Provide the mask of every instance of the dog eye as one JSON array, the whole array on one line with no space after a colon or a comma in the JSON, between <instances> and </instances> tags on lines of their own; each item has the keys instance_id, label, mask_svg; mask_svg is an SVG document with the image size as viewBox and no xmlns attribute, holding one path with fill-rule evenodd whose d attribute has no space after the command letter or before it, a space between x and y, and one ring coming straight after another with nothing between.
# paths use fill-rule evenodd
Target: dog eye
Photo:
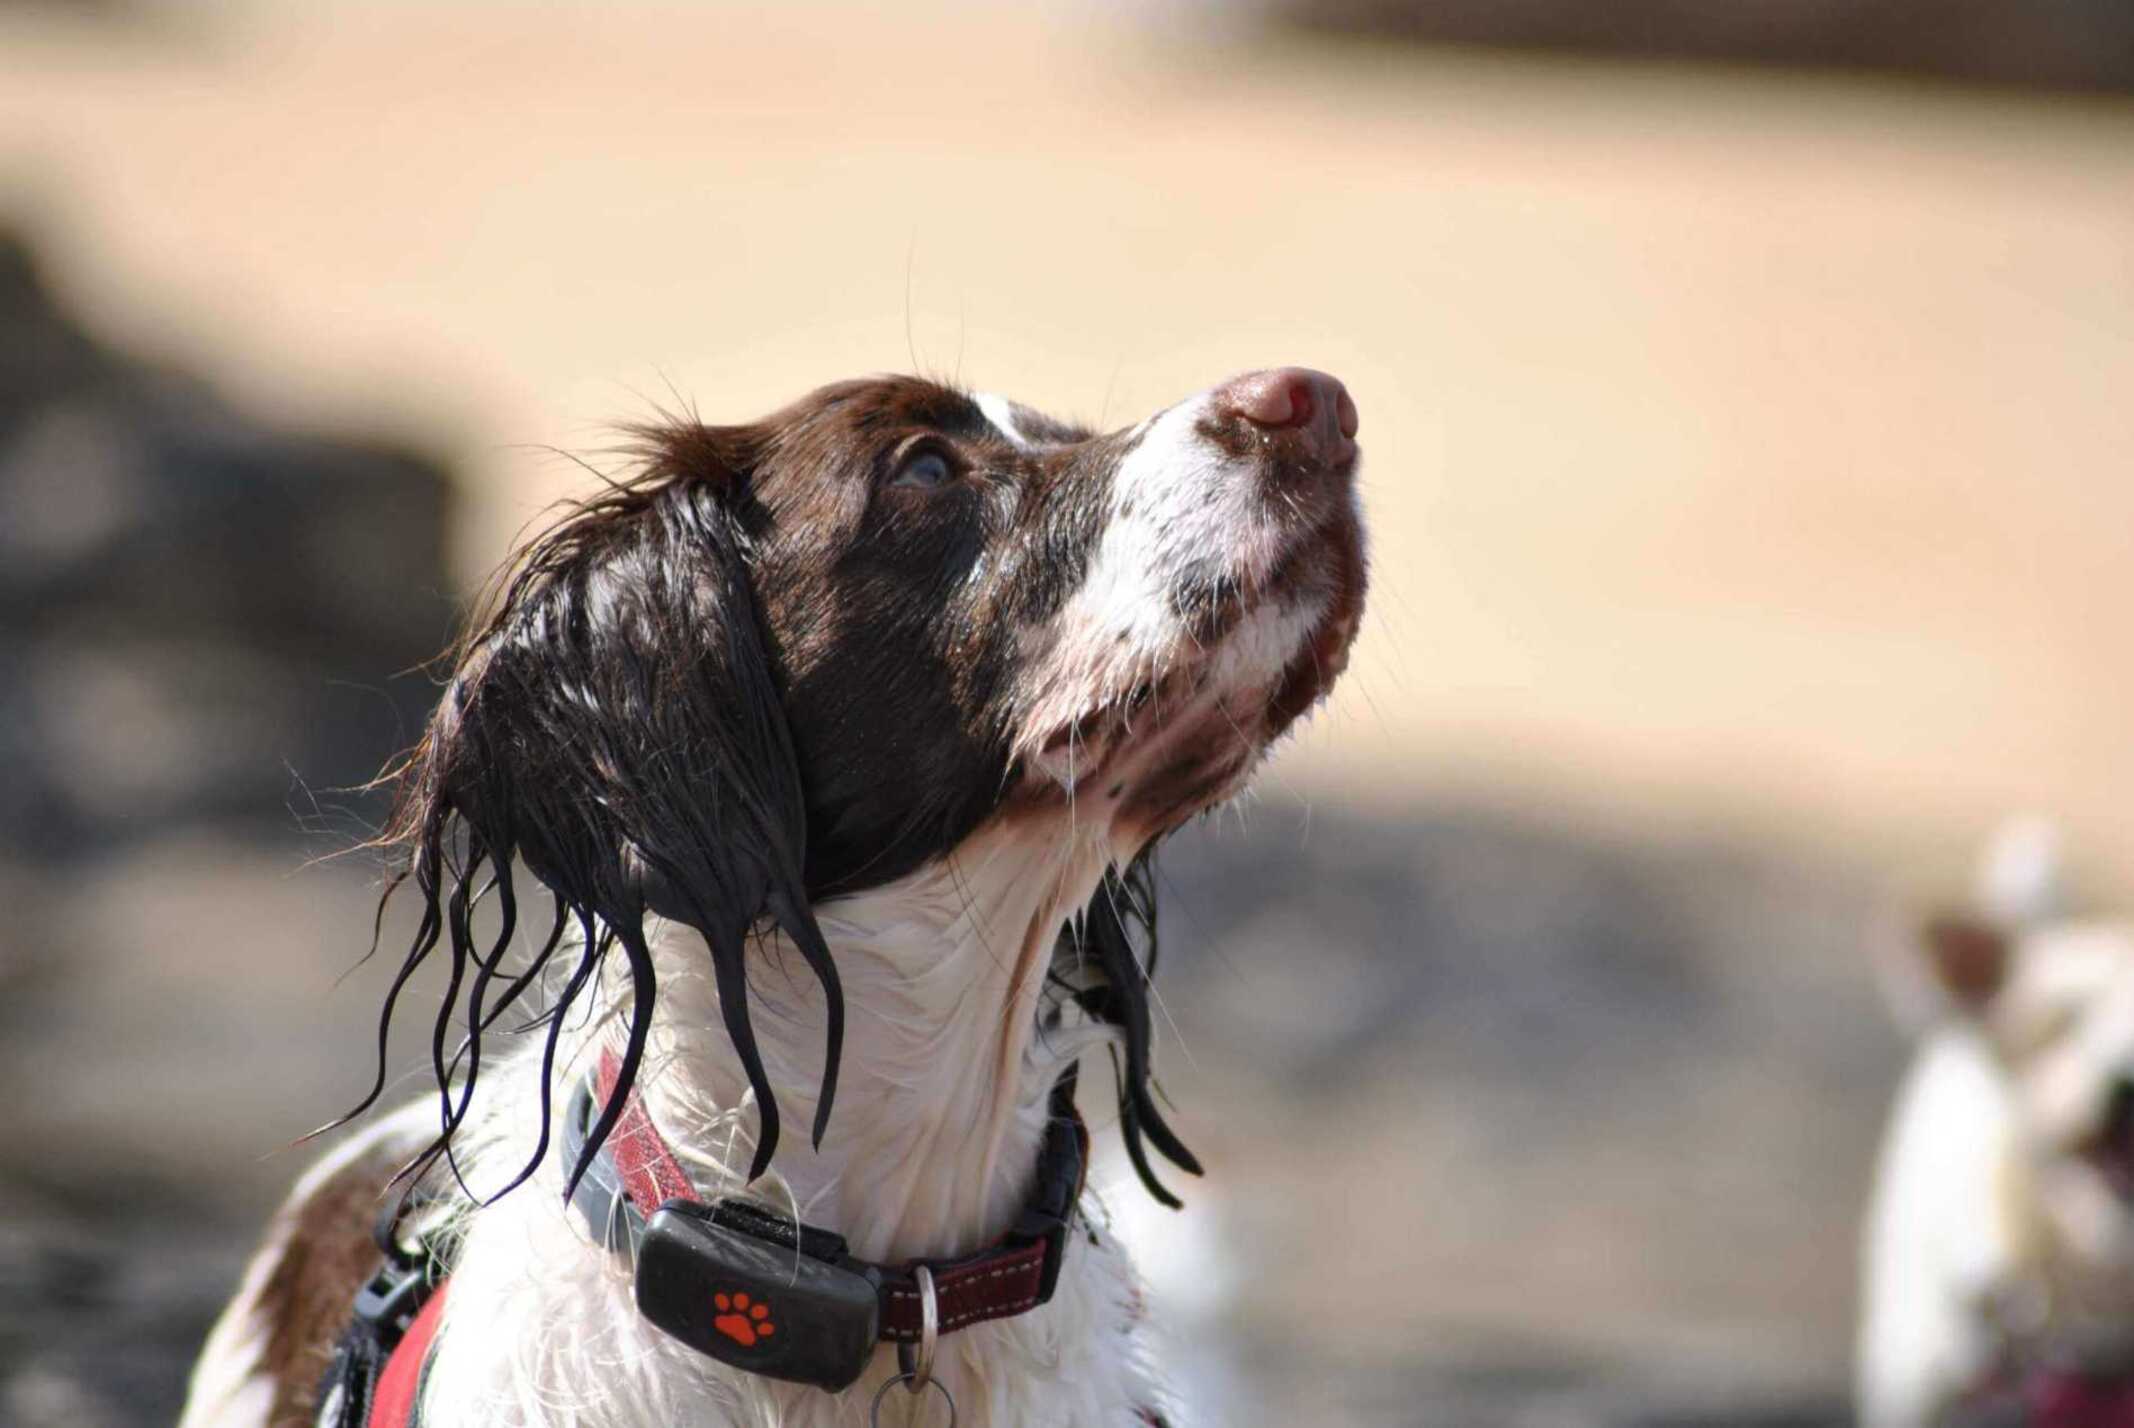
<instances>
[{"instance_id":1,"label":"dog eye","mask_svg":"<svg viewBox=\"0 0 2134 1428\"><path fill-rule=\"evenodd\" d=\"M921 447L905 457L898 467L891 481L891 486L925 490L937 489L951 481L955 473L947 456L939 450L931 447Z\"/></svg>"}]
</instances>

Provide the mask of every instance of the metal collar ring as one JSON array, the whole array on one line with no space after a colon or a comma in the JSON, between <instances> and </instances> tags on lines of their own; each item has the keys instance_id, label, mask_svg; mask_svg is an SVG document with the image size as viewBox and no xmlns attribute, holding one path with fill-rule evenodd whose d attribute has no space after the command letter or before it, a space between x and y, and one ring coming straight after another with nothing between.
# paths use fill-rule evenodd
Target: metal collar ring
<instances>
[{"instance_id":1,"label":"metal collar ring","mask_svg":"<svg viewBox=\"0 0 2134 1428\"><path fill-rule=\"evenodd\" d=\"M924 1264L914 1266L913 1275L918 1287L921 1306L921 1334L915 1353L912 1343L900 1341L897 1349L901 1378L914 1396L920 1393L931 1383L938 1333L938 1305L931 1271ZM952 1420L955 1413L950 1399Z\"/></svg>"},{"instance_id":2,"label":"metal collar ring","mask_svg":"<svg viewBox=\"0 0 2134 1428\"><path fill-rule=\"evenodd\" d=\"M909 1385L912 1392L917 1393L925 1386L929 1385L941 1394L948 1411L947 1428L956 1428L958 1414L955 1402L945 1385L938 1381L928 1380L923 1384L914 1383L910 1374L900 1373L884 1381L875 1394L870 1405L869 1420L870 1428L879 1428L879 1417L883 1401L892 1387L900 1383Z\"/></svg>"}]
</instances>

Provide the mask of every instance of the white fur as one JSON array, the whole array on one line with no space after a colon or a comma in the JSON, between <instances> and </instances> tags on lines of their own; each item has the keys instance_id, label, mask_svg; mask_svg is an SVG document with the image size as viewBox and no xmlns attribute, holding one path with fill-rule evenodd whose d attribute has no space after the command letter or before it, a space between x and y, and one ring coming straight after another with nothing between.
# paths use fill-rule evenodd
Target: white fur
<instances>
[{"instance_id":1,"label":"white fur","mask_svg":"<svg viewBox=\"0 0 2134 1428\"><path fill-rule=\"evenodd\" d=\"M2064 913L2066 904L2061 837L2056 824L2036 814L2010 818L1997 829L1982 859L1979 894L1984 912L2008 926L2034 925Z\"/></svg>"},{"instance_id":2,"label":"white fur","mask_svg":"<svg viewBox=\"0 0 2134 1428\"><path fill-rule=\"evenodd\" d=\"M1858 1408L1863 1428L1920 1428L1987 1368L1996 1342L1986 1312L1996 1289L2008 1283L2022 1256L2017 1229L2004 1194L2020 1150L2014 1105L1990 1051L1979 1036L1963 1026L1947 1026L1930 1034L1900 1087L1879 1161L1862 1247L1865 1276L1858 1350Z\"/></svg>"},{"instance_id":3,"label":"white fur","mask_svg":"<svg viewBox=\"0 0 2134 1428\"><path fill-rule=\"evenodd\" d=\"M1014 415L1014 403L999 394L988 392L974 393L972 400L987 420L1007 439L1016 446L1027 449L1034 445L1032 439L1019 428Z\"/></svg>"}]
</instances>

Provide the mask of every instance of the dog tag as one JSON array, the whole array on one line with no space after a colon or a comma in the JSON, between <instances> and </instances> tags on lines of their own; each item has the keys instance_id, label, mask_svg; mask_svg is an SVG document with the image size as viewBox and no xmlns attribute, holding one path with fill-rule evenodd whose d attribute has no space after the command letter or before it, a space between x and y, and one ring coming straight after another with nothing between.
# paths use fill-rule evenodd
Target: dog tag
<instances>
[{"instance_id":1,"label":"dog tag","mask_svg":"<svg viewBox=\"0 0 2134 1428\"><path fill-rule=\"evenodd\" d=\"M662 1330L712 1358L752 1373L839 1390L856 1381L873 1355L879 1336L879 1292L874 1275L801 1252L789 1241L781 1244L714 1223L707 1207L671 1200L650 1217L638 1246L635 1291L639 1311Z\"/></svg>"}]
</instances>

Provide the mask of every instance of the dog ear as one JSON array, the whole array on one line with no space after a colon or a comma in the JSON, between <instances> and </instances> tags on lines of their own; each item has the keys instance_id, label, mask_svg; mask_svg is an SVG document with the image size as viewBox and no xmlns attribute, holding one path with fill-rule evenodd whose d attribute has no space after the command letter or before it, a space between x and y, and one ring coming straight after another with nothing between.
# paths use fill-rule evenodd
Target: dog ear
<instances>
[{"instance_id":1,"label":"dog ear","mask_svg":"<svg viewBox=\"0 0 2134 1428\"><path fill-rule=\"evenodd\" d=\"M1152 844L1125 866L1108 871L1085 911L1062 931L1054 964L1077 969L1071 993L1088 1016L1118 1028L1115 1063L1120 1129L1130 1163L1146 1189L1160 1204L1179 1209L1179 1199L1159 1180L1146 1152L1150 1145L1177 1167L1195 1176L1204 1173L1200 1162L1167 1125L1152 1090L1152 1032L1149 1000L1158 947L1156 887Z\"/></svg>"},{"instance_id":2,"label":"dog ear","mask_svg":"<svg viewBox=\"0 0 2134 1428\"><path fill-rule=\"evenodd\" d=\"M447 1111L435 1153L447 1153L479 1072L482 1034L534 981L576 923L578 960L547 1012L542 1141L515 1186L546 1154L548 1084L562 1020L611 947L621 947L633 982L628 1035L617 1082L568 1178L573 1186L617 1119L642 1061L657 986L643 924L649 912L693 927L708 948L726 1027L758 1100L760 1127L750 1179L766 1170L779 1138L778 1112L751 1028L743 957L752 931L775 924L804 955L827 993L826 1063L813 1131L819 1145L833 1101L844 1020L838 977L806 896L804 791L747 572L749 431L686 425L640 431L643 474L578 507L519 556L490 617L470 639L424 739L402 772L402 808L390 836L403 847L425 917L392 995L441 939L450 951L450 987L431 1048ZM535 958L489 1003L516 918L514 862L555 895L557 923ZM507 925L485 952L476 943L471 911L488 879ZM443 1037L469 964L465 1042L448 1065Z\"/></svg>"},{"instance_id":3,"label":"dog ear","mask_svg":"<svg viewBox=\"0 0 2134 1428\"><path fill-rule=\"evenodd\" d=\"M1936 986L1962 1011L1973 1014L1983 1011L2005 982L2010 952L2009 932L1995 923L1976 916L1942 915L1929 918L1921 930L1920 942Z\"/></svg>"}]
</instances>

